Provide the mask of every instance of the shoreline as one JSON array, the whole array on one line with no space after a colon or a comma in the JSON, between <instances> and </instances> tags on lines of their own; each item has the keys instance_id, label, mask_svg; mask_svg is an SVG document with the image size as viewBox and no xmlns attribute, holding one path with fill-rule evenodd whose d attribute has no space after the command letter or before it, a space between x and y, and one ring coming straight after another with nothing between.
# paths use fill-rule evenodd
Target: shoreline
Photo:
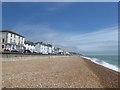
<instances>
[{"instance_id":1,"label":"shoreline","mask_svg":"<svg viewBox=\"0 0 120 90\"><path fill-rule=\"evenodd\" d=\"M90 69L91 70L100 78L100 82L105 88L109 87L110 88L118 88L119 87L120 88L119 82L119 78L120 72L118 72L116 71L103 66L95 63L91 61L84 58L83 58L87 64Z\"/></svg>"},{"instance_id":2,"label":"shoreline","mask_svg":"<svg viewBox=\"0 0 120 90\"><path fill-rule=\"evenodd\" d=\"M81 57L84 59L88 60L96 64L104 67L109 69L120 73L119 69L120 69L119 67L109 63L105 62L106 64L109 64L109 66L107 65L107 66L104 64L97 63L97 62L88 57L80 56ZM111 66L112 66L112 67L111 68Z\"/></svg>"},{"instance_id":3,"label":"shoreline","mask_svg":"<svg viewBox=\"0 0 120 90\"><path fill-rule=\"evenodd\" d=\"M39 60L39 57L38 60L29 60L25 62L23 61L15 61L17 62L9 61L11 62L6 61L2 61L3 67L3 79L2 84L3 82L3 87L12 87L17 88L15 87L22 88L38 88L36 87L43 88L84 88L118 88L118 72L111 70L105 67L94 63L84 58L77 56L69 56L65 57L55 57L47 58L43 60ZM34 78L37 81L35 82L34 83ZM26 80L26 82L24 82L22 81ZM23 86L22 82L23 83L25 84ZM40 85L36 85L39 84L40 82ZM16 85L17 84L19 85Z\"/></svg>"}]
</instances>

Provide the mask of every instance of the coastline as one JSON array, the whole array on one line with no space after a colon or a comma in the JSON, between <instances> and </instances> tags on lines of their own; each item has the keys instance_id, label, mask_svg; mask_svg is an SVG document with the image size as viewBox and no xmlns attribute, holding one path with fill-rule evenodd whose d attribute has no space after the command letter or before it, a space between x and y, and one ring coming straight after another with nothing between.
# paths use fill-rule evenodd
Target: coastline
<instances>
[{"instance_id":1,"label":"coastline","mask_svg":"<svg viewBox=\"0 0 120 90\"><path fill-rule=\"evenodd\" d=\"M90 69L91 70L100 78L100 82L105 88L109 88L107 87L112 88L118 88L119 87L120 88L119 82L119 78L120 72L115 71L111 69L105 67L101 65L99 65L91 61L84 58L83 58L87 64L87 65Z\"/></svg>"},{"instance_id":2,"label":"coastline","mask_svg":"<svg viewBox=\"0 0 120 90\"><path fill-rule=\"evenodd\" d=\"M44 58L44 60L40 60L38 57L38 60L30 60L23 62L25 61L15 61L17 62L11 61L4 61L2 62L3 70L3 82L2 80L3 87L12 88L10 87L17 88L118 88L118 72L114 71L100 65L98 65L84 58L76 56L68 56L66 57L58 57Z\"/></svg>"}]
</instances>

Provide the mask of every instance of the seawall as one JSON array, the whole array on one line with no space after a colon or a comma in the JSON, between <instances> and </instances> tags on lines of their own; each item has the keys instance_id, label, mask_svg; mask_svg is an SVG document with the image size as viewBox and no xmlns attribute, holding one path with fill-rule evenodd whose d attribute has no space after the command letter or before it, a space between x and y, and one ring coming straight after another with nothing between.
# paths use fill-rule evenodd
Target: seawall
<instances>
[{"instance_id":1,"label":"seawall","mask_svg":"<svg viewBox=\"0 0 120 90\"><path fill-rule=\"evenodd\" d=\"M22 54L17 53L19 54L11 53L5 53L1 55L2 57L2 61L17 61L22 60L20 61L24 60L22 61L27 60L34 60L39 58L40 59L50 58L61 57L68 57L70 56L60 55L48 55L34 54L26 54L20 53Z\"/></svg>"}]
</instances>

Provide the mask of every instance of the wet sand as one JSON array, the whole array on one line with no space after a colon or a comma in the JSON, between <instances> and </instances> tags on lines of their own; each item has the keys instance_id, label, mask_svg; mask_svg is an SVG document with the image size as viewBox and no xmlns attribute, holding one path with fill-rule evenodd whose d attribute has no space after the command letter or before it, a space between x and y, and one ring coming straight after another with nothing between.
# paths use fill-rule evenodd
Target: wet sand
<instances>
[{"instance_id":1,"label":"wet sand","mask_svg":"<svg viewBox=\"0 0 120 90\"><path fill-rule=\"evenodd\" d=\"M116 72L101 66L93 63L87 60L77 56L64 57L60 57L51 57L47 59L47 58L35 60L21 61L3 61L2 64L2 87L11 88L117 88L118 86L118 73Z\"/></svg>"}]
</instances>

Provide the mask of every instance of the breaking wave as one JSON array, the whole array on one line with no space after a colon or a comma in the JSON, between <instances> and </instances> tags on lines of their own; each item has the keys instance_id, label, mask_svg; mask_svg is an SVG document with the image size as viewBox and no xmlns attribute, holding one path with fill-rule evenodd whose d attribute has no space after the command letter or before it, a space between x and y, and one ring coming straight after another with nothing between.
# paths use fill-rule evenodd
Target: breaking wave
<instances>
[{"instance_id":1,"label":"breaking wave","mask_svg":"<svg viewBox=\"0 0 120 90\"><path fill-rule=\"evenodd\" d=\"M107 63L107 62L103 60L99 60L99 59L92 57L94 58L84 56L80 56L95 63L101 65L105 67L113 70L119 72L120 72L119 70L120 70L120 68L118 68L118 66L110 64L111 63Z\"/></svg>"}]
</instances>

